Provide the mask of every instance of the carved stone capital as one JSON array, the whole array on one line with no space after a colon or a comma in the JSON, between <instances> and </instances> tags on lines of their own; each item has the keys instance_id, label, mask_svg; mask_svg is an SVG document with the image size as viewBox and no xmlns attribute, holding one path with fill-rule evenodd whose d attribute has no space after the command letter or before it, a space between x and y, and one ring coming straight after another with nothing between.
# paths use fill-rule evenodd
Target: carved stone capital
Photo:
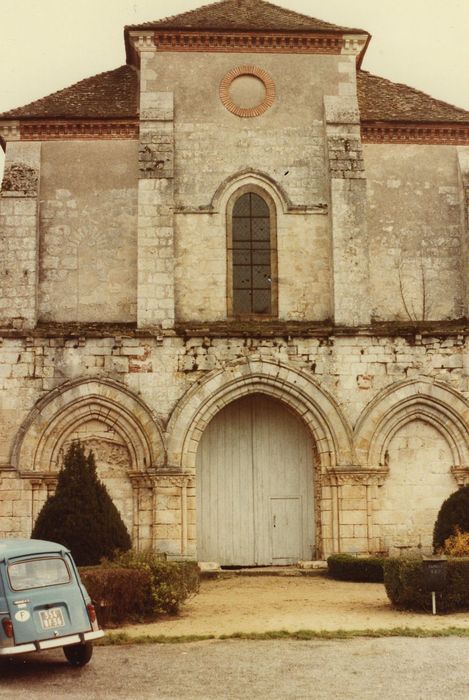
<instances>
[{"instance_id":1,"label":"carved stone capital","mask_svg":"<svg viewBox=\"0 0 469 700\"><path fill-rule=\"evenodd\" d=\"M469 484L469 466L451 466L451 472L457 483L458 487L463 487Z\"/></svg>"},{"instance_id":2,"label":"carved stone capital","mask_svg":"<svg viewBox=\"0 0 469 700\"><path fill-rule=\"evenodd\" d=\"M350 467L346 469L338 469L330 470L322 476L324 485L336 486L347 485L362 485L369 486L374 485L381 486L384 482L390 471L386 468L368 469Z\"/></svg>"},{"instance_id":3,"label":"carved stone capital","mask_svg":"<svg viewBox=\"0 0 469 700\"><path fill-rule=\"evenodd\" d=\"M158 481L163 481L167 484L180 488L187 487L192 487L195 482L195 475L189 473L169 474L165 474L159 471L157 478Z\"/></svg>"},{"instance_id":4,"label":"carved stone capital","mask_svg":"<svg viewBox=\"0 0 469 700\"><path fill-rule=\"evenodd\" d=\"M147 473L139 472L129 473L129 477L133 489L145 488L150 489L155 488L155 478L151 475Z\"/></svg>"}]
</instances>

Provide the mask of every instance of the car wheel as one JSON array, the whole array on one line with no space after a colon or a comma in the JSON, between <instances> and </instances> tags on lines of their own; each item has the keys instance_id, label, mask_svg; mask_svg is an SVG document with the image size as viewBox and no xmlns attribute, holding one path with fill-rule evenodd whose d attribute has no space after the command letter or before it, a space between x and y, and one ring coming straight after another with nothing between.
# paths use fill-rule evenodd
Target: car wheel
<instances>
[{"instance_id":1,"label":"car wheel","mask_svg":"<svg viewBox=\"0 0 469 700\"><path fill-rule=\"evenodd\" d=\"M91 659L93 651L93 646L91 642L87 642L83 643L75 644L63 647L64 655L70 664L75 667L80 667L86 665Z\"/></svg>"}]
</instances>

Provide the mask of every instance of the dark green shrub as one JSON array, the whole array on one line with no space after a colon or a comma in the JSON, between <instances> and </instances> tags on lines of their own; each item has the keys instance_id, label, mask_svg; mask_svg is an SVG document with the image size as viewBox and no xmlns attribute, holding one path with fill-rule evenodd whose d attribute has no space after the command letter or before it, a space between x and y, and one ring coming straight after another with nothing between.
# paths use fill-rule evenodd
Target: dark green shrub
<instances>
[{"instance_id":1,"label":"dark green shrub","mask_svg":"<svg viewBox=\"0 0 469 700\"><path fill-rule=\"evenodd\" d=\"M449 496L442 504L435 523L433 537L433 546L435 551L440 550L443 546L446 539L455 534L457 528L463 532L469 532L469 485L458 490Z\"/></svg>"},{"instance_id":2,"label":"dark green shrub","mask_svg":"<svg viewBox=\"0 0 469 700\"><path fill-rule=\"evenodd\" d=\"M131 546L131 540L119 513L102 482L97 477L95 461L92 451L86 457L83 445L76 441L71 444L65 456L63 466L58 476L56 493L48 499L40 512L33 529L32 537L57 542L69 548L77 564L82 566L98 564L102 557L113 557L115 550L128 550Z\"/></svg>"},{"instance_id":3,"label":"dark green shrub","mask_svg":"<svg viewBox=\"0 0 469 700\"><path fill-rule=\"evenodd\" d=\"M154 618L152 589L150 572L142 569L135 569L116 567L97 566L88 568L80 568L80 577L96 607L99 623L105 627L130 622L140 622Z\"/></svg>"},{"instance_id":4,"label":"dark green shrub","mask_svg":"<svg viewBox=\"0 0 469 700\"><path fill-rule=\"evenodd\" d=\"M387 594L392 604L396 607L405 609L431 611L431 593L427 591L424 569L421 558L390 558L385 561L384 568L384 583ZM447 584L444 592L436 592L437 608L438 612L447 612L462 609L469 609L469 558L447 559Z\"/></svg>"},{"instance_id":5,"label":"dark green shrub","mask_svg":"<svg viewBox=\"0 0 469 700\"><path fill-rule=\"evenodd\" d=\"M141 569L150 572L153 602L153 611L155 615L162 614L174 614L178 613L181 605L186 599L198 592L200 579L200 571L196 562L189 561L183 562L167 561L165 557L152 551L138 552L132 550L121 554L115 559L115 564L121 567L127 567Z\"/></svg>"},{"instance_id":6,"label":"dark green shrub","mask_svg":"<svg viewBox=\"0 0 469 700\"><path fill-rule=\"evenodd\" d=\"M383 564L385 560L383 557L357 557L347 554L332 555L327 559L328 567L328 572L331 577L338 580L364 582L383 582Z\"/></svg>"}]
</instances>

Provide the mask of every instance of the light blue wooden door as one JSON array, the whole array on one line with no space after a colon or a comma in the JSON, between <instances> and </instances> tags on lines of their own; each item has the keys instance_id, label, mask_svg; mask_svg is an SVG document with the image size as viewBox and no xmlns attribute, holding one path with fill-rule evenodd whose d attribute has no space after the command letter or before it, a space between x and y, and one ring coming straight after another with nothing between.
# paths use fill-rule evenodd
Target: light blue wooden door
<instances>
[{"instance_id":1,"label":"light blue wooden door","mask_svg":"<svg viewBox=\"0 0 469 700\"><path fill-rule=\"evenodd\" d=\"M255 394L229 404L213 418L202 436L197 455L197 554L199 561L215 561L223 565L263 565L292 563L300 559L310 559L314 542L313 454L311 439L300 419L279 402L260 394Z\"/></svg>"},{"instance_id":2,"label":"light blue wooden door","mask_svg":"<svg viewBox=\"0 0 469 700\"><path fill-rule=\"evenodd\" d=\"M297 561L301 558L302 550L301 546L302 540L302 505L300 497L273 497L271 500L271 522L272 544L272 563L277 564L288 564Z\"/></svg>"}]
</instances>

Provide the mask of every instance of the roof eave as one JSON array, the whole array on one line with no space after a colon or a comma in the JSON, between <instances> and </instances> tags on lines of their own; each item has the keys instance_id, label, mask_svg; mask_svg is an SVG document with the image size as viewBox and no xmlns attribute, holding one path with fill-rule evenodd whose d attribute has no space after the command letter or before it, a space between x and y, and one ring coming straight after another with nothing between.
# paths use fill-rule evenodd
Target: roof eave
<instances>
[{"instance_id":1,"label":"roof eave","mask_svg":"<svg viewBox=\"0 0 469 700\"><path fill-rule=\"evenodd\" d=\"M349 29L322 28L312 29L308 28L300 29L271 29L267 28L263 29L258 28L254 29L247 27L245 29L239 28L234 29L229 27L224 28L206 27L190 27L186 28L182 27L162 26L149 27L128 25L124 27L124 39L127 65L139 67L138 62L138 53L132 43L130 37L131 33L136 34L143 31L147 35L165 31L172 32L179 34L200 34L200 32L218 34L225 32L232 34L243 34L247 32L252 35L270 33L268 34L297 35L335 35L340 37L351 36L349 35L365 38L365 42L363 47L357 56L357 67L360 68L367 49L372 37L372 35L367 31L355 28Z\"/></svg>"}]
</instances>

